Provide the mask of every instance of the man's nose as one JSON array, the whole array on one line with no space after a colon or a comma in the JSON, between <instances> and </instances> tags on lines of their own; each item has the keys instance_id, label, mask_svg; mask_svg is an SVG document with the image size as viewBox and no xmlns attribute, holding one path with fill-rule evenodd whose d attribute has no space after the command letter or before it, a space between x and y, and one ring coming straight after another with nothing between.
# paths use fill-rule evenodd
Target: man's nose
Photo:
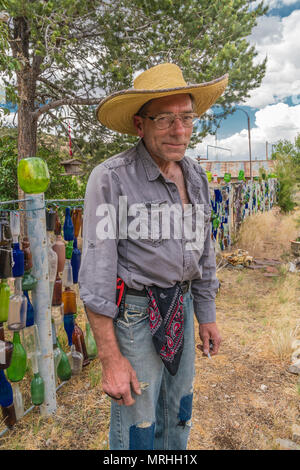
<instances>
[{"instance_id":1,"label":"man's nose","mask_svg":"<svg viewBox=\"0 0 300 470\"><path fill-rule=\"evenodd\" d=\"M185 133L185 127L183 125L181 118L178 116L176 116L171 126L171 131L172 131L177 134L181 134Z\"/></svg>"}]
</instances>

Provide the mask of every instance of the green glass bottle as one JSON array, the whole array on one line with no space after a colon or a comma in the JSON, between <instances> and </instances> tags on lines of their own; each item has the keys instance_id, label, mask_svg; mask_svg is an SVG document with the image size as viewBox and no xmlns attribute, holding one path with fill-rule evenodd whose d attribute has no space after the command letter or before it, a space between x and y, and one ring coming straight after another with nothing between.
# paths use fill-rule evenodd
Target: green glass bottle
<instances>
[{"instance_id":1,"label":"green glass bottle","mask_svg":"<svg viewBox=\"0 0 300 470\"><path fill-rule=\"evenodd\" d=\"M61 358L58 365L57 370L57 375L61 381L66 381L70 379L72 374L71 368L67 355L60 345L58 338L55 340L57 341L57 345L61 352Z\"/></svg>"},{"instance_id":2,"label":"green glass bottle","mask_svg":"<svg viewBox=\"0 0 300 470\"><path fill-rule=\"evenodd\" d=\"M39 373L40 372L35 372L31 382L31 399L33 404L36 405L41 405L44 401L45 389L43 380Z\"/></svg>"},{"instance_id":3,"label":"green glass bottle","mask_svg":"<svg viewBox=\"0 0 300 470\"><path fill-rule=\"evenodd\" d=\"M229 173L225 173L224 176L224 181L228 183L229 182L231 181L231 174Z\"/></svg>"},{"instance_id":4,"label":"green glass bottle","mask_svg":"<svg viewBox=\"0 0 300 470\"><path fill-rule=\"evenodd\" d=\"M9 306L10 293L10 289L7 282L7 279L2 279L0 283L0 323L2 322L6 322L8 318Z\"/></svg>"},{"instance_id":5,"label":"green glass bottle","mask_svg":"<svg viewBox=\"0 0 300 470\"><path fill-rule=\"evenodd\" d=\"M26 372L27 361L27 357L26 352L20 341L20 335L19 331L15 331L13 337L13 345L14 345L11 362L10 366L7 369L7 375L8 379L12 382L17 382L22 380Z\"/></svg>"},{"instance_id":6,"label":"green glass bottle","mask_svg":"<svg viewBox=\"0 0 300 470\"><path fill-rule=\"evenodd\" d=\"M86 329L85 340L86 348L89 359L93 359L97 357L98 352L96 342L93 335L89 322L86 322Z\"/></svg>"},{"instance_id":7,"label":"green glass bottle","mask_svg":"<svg viewBox=\"0 0 300 470\"><path fill-rule=\"evenodd\" d=\"M34 376L33 377L31 381L31 400L34 405L40 405L44 402L45 394L45 387L43 378L39 375L38 367L37 354L32 354L31 359L32 368Z\"/></svg>"}]
</instances>

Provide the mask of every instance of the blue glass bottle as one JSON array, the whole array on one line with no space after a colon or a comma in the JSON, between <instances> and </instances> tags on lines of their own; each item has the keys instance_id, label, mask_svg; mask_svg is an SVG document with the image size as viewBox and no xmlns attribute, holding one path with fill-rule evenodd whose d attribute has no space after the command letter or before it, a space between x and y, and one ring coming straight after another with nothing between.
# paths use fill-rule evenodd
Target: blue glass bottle
<instances>
[{"instance_id":1,"label":"blue glass bottle","mask_svg":"<svg viewBox=\"0 0 300 470\"><path fill-rule=\"evenodd\" d=\"M22 277L24 274L24 253L20 248L19 243L13 243L13 258L14 264L12 269L13 275L13 277Z\"/></svg>"},{"instance_id":2,"label":"blue glass bottle","mask_svg":"<svg viewBox=\"0 0 300 470\"><path fill-rule=\"evenodd\" d=\"M70 241L74 239L74 228L70 212L70 207L67 207L66 210L65 219L63 228L64 238L66 241Z\"/></svg>"},{"instance_id":3,"label":"blue glass bottle","mask_svg":"<svg viewBox=\"0 0 300 470\"><path fill-rule=\"evenodd\" d=\"M69 347L70 346L72 345L72 336L75 324L74 315L72 314L65 314L64 317L64 328L67 334Z\"/></svg>"},{"instance_id":4,"label":"blue glass bottle","mask_svg":"<svg viewBox=\"0 0 300 470\"><path fill-rule=\"evenodd\" d=\"M29 298L28 291L23 291L23 292L27 299L27 310L26 323L26 327L32 326L34 323L34 310Z\"/></svg>"},{"instance_id":5,"label":"blue glass bottle","mask_svg":"<svg viewBox=\"0 0 300 470\"><path fill-rule=\"evenodd\" d=\"M73 276L73 282L74 284L78 283L78 276L81 260L81 251L78 249L77 244L77 240L78 239L74 238L73 247L73 249L71 261Z\"/></svg>"},{"instance_id":6,"label":"blue glass bottle","mask_svg":"<svg viewBox=\"0 0 300 470\"><path fill-rule=\"evenodd\" d=\"M13 404L13 391L11 385L6 378L4 371L4 370L0 369L0 405L3 407L7 407Z\"/></svg>"}]
</instances>

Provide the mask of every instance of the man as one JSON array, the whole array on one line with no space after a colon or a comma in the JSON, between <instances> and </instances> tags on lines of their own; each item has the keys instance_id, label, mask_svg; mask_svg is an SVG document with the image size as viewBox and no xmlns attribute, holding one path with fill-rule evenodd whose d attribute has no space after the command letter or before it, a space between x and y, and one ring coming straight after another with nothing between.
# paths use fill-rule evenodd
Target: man
<instances>
[{"instance_id":1,"label":"man","mask_svg":"<svg viewBox=\"0 0 300 470\"><path fill-rule=\"evenodd\" d=\"M227 83L227 75L208 83L187 86L180 69L174 64L161 64L148 70L137 77L133 89L115 93L102 101L97 109L97 117L102 124L118 132L140 136L140 141L136 146L98 165L91 174L87 186L84 213L84 245L79 280L80 291L97 344L102 368L102 384L104 392L112 398L110 436L110 449L186 449L191 425L194 369L194 312L199 323L199 332L204 354L217 354L221 340L215 317L215 295L219 284L216 278L215 259L210 230L210 202L207 178L203 169L192 160L184 156L192 134L194 118L204 113L224 91ZM201 236L197 237L194 232L185 232L181 223L188 211L195 218L199 214ZM168 218L170 230L163 231L169 208L178 217ZM149 228L149 220L156 221ZM116 289L117 284L125 292Z\"/></svg>"}]
</instances>

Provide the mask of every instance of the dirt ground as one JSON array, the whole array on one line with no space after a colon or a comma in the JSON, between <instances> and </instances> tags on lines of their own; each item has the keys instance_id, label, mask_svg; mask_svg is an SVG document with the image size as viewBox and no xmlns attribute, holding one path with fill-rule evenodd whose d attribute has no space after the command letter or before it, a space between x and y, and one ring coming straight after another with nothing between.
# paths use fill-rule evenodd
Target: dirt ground
<instances>
[{"instance_id":1,"label":"dirt ground","mask_svg":"<svg viewBox=\"0 0 300 470\"><path fill-rule=\"evenodd\" d=\"M291 344L294 339L300 339L300 273L289 273L287 265L289 254L281 250L276 256L282 262L269 277L270 270L228 266L219 270L218 275L221 285L216 301L217 307L217 319L223 340L219 354L210 360L197 349L196 360L196 375L194 387L193 422L189 444L189 450L271 450L280 448L276 439L292 439L292 424L300 424L300 395L299 376L288 372L291 361ZM108 449L108 435L110 400L101 390L101 370L99 361L95 360L83 370L80 377L73 377L57 391L57 412L53 417L42 418L37 407L32 410L9 431L0 438L0 449ZM22 384L26 410L30 407L29 387L30 373ZM84 316L81 310L77 320L84 329ZM67 348L63 327L60 332L61 343ZM196 343L200 342L196 334Z\"/></svg>"}]
</instances>

